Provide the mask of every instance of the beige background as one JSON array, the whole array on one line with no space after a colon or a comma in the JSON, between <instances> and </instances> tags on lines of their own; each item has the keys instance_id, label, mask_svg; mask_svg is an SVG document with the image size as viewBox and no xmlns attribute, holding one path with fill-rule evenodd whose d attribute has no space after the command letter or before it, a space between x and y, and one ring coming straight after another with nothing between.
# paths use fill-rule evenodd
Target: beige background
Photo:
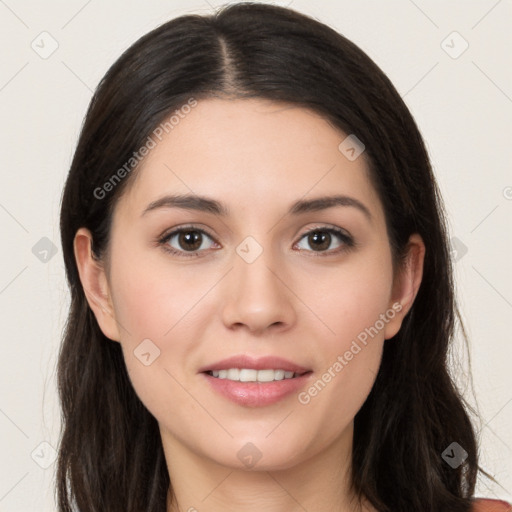
<instances>
[{"instance_id":1,"label":"beige background","mask_svg":"<svg viewBox=\"0 0 512 512\"><path fill-rule=\"evenodd\" d=\"M0 254L0 309L2 317L2 355L0 363L0 512L54 511L52 454L59 437L59 410L55 387L56 357L69 300L64 275L58 224L60 196L85 111L95 86L114 60L140 36L169 19L188 12L207 13L221 1L126 1L70 0L66 1L0 0L0 67L1 155L0 220L3 248ZM481 478L476 494L512 500L512 350L508 318L512 317L512 273L510 268L512 200L511 146L512 86L511 60L512 6L510 0L446 1L395 0L389 1L317 1L293 0L290 6L331 25L366 51L392 80L412 112L425 139L446 202L456 254L458 291L468 330L476 396L483 418L480 428L482 465L498 479L500 486ZM455 346L454 361L464 363L468 360L463 345ZM461 372L460 383L472 404L473 398ZM44 252L52 242L57 253ZM44 55L53 45L59 45L51 55ZM275 2L287 6L290 0Z\"/></svg>"}]
</instances>

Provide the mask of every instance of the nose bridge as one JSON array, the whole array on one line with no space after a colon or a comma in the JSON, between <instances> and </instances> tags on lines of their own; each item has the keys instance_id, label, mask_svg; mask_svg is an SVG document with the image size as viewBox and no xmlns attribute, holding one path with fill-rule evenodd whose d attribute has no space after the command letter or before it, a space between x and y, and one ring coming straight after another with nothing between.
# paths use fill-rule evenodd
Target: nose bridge
<instances>
[{"instance_id":1,"label":"nose bridge","mask_svg":"<svg viewBox=\"0 0 512 512\"><path fill-rule=\"evenodd\" d=\"M273 282L277 279L275 273L271 269L277 265L277 263L270 240L270 236L266 236L264 245L259 242L252 236L248 236L236 247L235 270L236 276L242 285L246 287L256 287L256 290L268 292L268 288L275 288L277 283Z\"/></svg>"},{"instance_id":2,"label":"nose bridge","mask_svg":"<svg viewBox=\"0 0 512 512\"><path fill-rule=\"evenodd\" d=\"M235 249L233 268L230 277L229 295L225 307L225 321L230 324L237 323L244 323L252 330L259 330L276 323L285 324L290 323L293 318L293 305L291 301L292 295L283 282L283 273L279 271L284 263L280 261L271 245L271 232L258 237L262 242L257 241L256 236L247 236Z\"/></svg>"}]
</instances>

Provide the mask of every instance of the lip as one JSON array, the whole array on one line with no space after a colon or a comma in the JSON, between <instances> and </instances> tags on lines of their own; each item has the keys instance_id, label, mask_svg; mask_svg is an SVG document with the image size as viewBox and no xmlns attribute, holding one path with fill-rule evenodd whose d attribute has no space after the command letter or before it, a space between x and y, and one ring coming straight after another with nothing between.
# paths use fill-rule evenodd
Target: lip
<instances>
[{"instance_id":1,"label":"lip","mask_svg":"<svg viewBox=\"0 0 512 512\"><path fill-rule=\"evenodd\" d=\"M221 370L233 368L262 370L267 369L281 369L285 371L292 371L299 374L303 374L312 370L285 359L275 356L253 357L244 353L243 355L238 355L209 364L199 369L198 372L203 373L215 370ZM283 381L275 381L279 382Z\"/></svg>"},{"instance_id":2,"label":"lip","mask_svg":"<svg viewBox=\"0 0 512 512\"><path fill-rule=\"evenodd\" d=\"M277 356L254 357L247 354L233 356L207 365L198 370L213 390L236 404L248 407L260 407L273 404L281 400L305 386L306 382L310 380L312 370ZM268 382L243 382L217 378L207 373L214 370L226 370L231 368L263 370L268 369L281 369L299 374L294 378Z\"/></svg>"},{"instance_id":3,"label":"lip","mask_svg":"<svg viewBox=\"0 0 512 512\"><path fill-rule=\"evenodd\" d=\"M250 407L261 407L277 403L281 400L304 387L311 378L312 372L308 372L297 377L278 381L264 382L240 382L217 378L204 372L200 374L205 378L212 389L224 397L239 405Z\"/></svg>"}]
</instances>

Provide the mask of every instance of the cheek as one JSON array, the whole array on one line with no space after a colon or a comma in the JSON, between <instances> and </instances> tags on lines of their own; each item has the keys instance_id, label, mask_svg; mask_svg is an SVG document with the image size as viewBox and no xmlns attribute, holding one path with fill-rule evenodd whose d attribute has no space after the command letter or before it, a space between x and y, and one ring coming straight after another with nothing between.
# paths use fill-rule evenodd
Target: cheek
<instances>
[{"instance_id":1,"label":"cheek","mask_svg":"<svg viewBox=\"0 0 512 512\"><path fill-rule=\"evenodd\" d=\"M357 412L370 392L379 369L383 347L386 324L394 318L395 312L389 305L392 287L392 270L390 253L383 251L378 258L361 260L361 262L331 275L328 291L312 297L319 315L329 329L322 329L323 335L317 338L318 354L321 354L322 368L313 387L306 391L301 403L310 403L318 412L320 417L331 417L334 426L347 423Z\"/></svg>"},{"instance_id":2,"label":"cheek","mask_svg":"<svg viewBox=\"0 0 512 512\"><path fill-rule=\"evenodd\" d=\"M322 290L311 298L329 329L330 333L326 331L325 339L329 347L328 352L332 355L332 350L341 350L349 348L351 341L358 338L364 342L365 336L370 329L373 335L371 339L383 339L384 333L382 319L390 306L393 278L391 255L386 245L382 244L382 250L373 252L364 257L354 257L351 263L340 267L339 271L330 273L323 283ZM379 333L375 335L375 325Z\"/></svg>"},{"instance_id":3,"label":"cheek","mask_svg":"<svg viewBox=\"0 0 512 512\"><path fill-rule=\"evenodd\" d=\"M183 306L189 302L180 297L162 280L154 280L151 272L139 273L126 278L118 288L119 292L116 314L126 330L122 329L121 342L124 358L129 377L133 387L140 400L156 419L160 419L164 410L166 415L175 416L190 406L190 398L184 390L188 387L182 376L182 363L187 360L189 351L193 348L189 344L177 342L183 329L191 328L188 317L184 317Z\"/></svg>"},{"instance_id":4,"label":"cheek","mask_svg":"<svg viewBox=\"0 0 512 512\"><path fill-rule=\"evenodd\" d=\"M170 271L171 266L160 266L142 263L142 257L134 252L127 258L119 259L111 278L114 292L114 302L116 317L120 326L121 344L128 373L133 386L140 399L152 414L159 419L165 403L165 413L171 416L191 407L190 397L185 390L190 387L188 380L192 375L193 354L201 342L200 332L204 329L203 301L197 303L212 285L207 279L200 279L186 271Z\"/></svg>"},{"instance_id":5,"label":"cheek","mask_svg":"<svg viewBox=\"0 0 512 512\"><path fill-rule=\"evenodd\" d=\"M116 316L126 328L124 332L125 339L131 343L136 343L141 341L140 337L158 340L172 336L172 330L184 320L198 299L198 294L207 292L207 287L205 283L203 291L198 282L187 282L187 271L177 270L168 265L156 264L142 253L138 255L134 251L130 256L120 261L112 275L112 281L114 292L114 301Z\"/></svg>"}]
</instances>

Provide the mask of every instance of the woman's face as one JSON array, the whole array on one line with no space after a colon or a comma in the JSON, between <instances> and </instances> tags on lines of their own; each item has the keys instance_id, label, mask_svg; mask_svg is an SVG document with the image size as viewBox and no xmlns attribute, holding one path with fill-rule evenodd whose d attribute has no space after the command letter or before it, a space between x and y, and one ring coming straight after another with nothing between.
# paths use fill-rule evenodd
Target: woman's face
<instances>
[{"instance_id":1,"label":"woman's face","mask_svg":"<svg viewBox=\"0 0 512 512\"><path fill-rule=\"evenodd\" d=\"M210 100L201 101L170 130L149 152L137 177L116 205L111 232L108 290L113 318L96 313L103 332L120 343L135 392L158 421L166 449L192 453L210 462L238 468L284 469L304 461L335 445L348 446L354 417L370 392L378 371L384 342L396 333L414 293L412 281L394 279L391 254L382 205L368 176L362 147L345 140L346 136L314 113L298 107L257 100ZM270 383L233 382L237 372L230 371L226 380L203 372L220 368L218 362L235 356L248 356L247 361L226 363L228 368L254 369L254 361L267 356L278 357L309 372L302 376ZM162 198L178 195L190 197L181 208ZM317 198L343 196L337 205L314 203ZM263 368L283 369L285 362L262 361ZM282 377L282 372L259 372L260 379ZM203 197L215 202L215 207L201 208ZM242 377L252 379L258 373L249 371ZM160 241L180 228L186 231Z\"/></svg>"}]
</instances>

